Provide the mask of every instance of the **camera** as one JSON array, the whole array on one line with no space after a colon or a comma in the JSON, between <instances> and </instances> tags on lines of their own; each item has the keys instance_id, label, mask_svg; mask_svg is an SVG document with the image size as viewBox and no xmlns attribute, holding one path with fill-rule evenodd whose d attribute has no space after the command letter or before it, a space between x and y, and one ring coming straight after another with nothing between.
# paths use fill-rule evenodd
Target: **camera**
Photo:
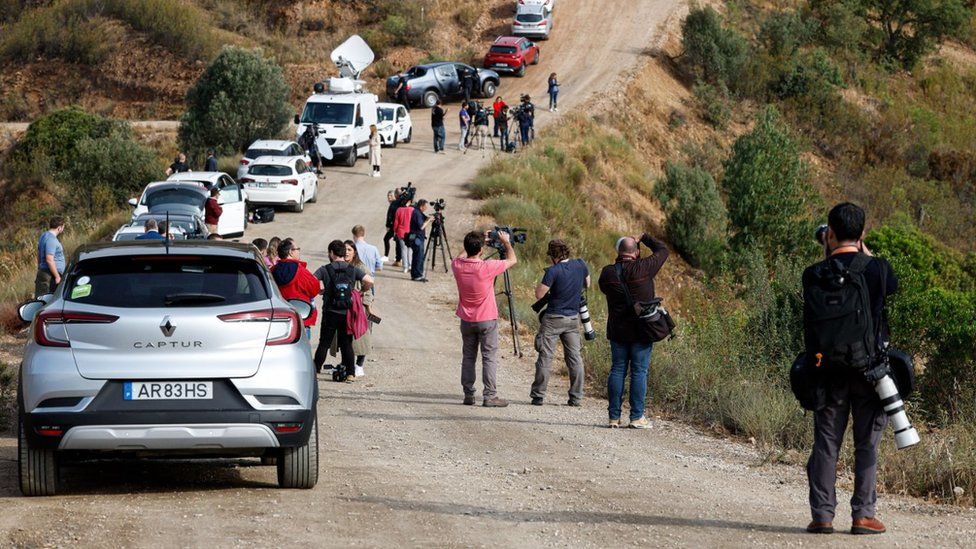
<instances>
[{"instance_id":1,"label":"camera","mask_svg":"<svg viewBox=\"0 0 976 549\"><path fill-rule=\"evenodd\" d=\"M408 182L407 186L401 188L399 196L402 203L406 204L414 199L416 195L417 188L412 186L412 182Z\"/></svg>"},{"instance_id":2,"label":"camera","mask_svg":"<svg viewBox=\"0 0 976 549\"><path fill-rule=\"evenodd\" d=\"M504 250L504 245L499 238L499 233L507 233L510 237L510 241L513 245L524 243L526 239L526 229L514 227L500 227L496 226L488 235L488 245L500 251Z\"/></svg>"},{"instance_id":3,"label":"camera","mask_svg":"<svg viewBox=\"0 0 976 549\"><path fill-rule=\"evenodd\" d=\"M428 200L428 203L431 205L435 212L442 212L446 207L446 203L445 199L441 198L436 200Z\"/></svg>"},{"instance_id":4,"label":"camera","mask_svg":"<svg viewBox=\"0 0 976 549\"><path fill-rule=\"evenodd\" d=\"M823 224L818 226L814 233L815 239L818 243L822 245L826 245L826 237L828 229L828 224Z\"/></svg>"}]
</instances>

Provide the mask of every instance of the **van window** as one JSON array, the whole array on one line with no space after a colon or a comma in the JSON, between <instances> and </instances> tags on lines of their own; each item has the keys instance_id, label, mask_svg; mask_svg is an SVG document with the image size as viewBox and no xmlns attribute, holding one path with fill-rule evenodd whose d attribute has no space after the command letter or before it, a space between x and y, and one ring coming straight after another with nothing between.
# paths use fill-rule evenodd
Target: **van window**
<instances>
[{"instance_id":1,"label":"van window","mask_svg":"<svg viewBox=\"0 0 976 549\"><path fill-rule=\"evenodd\" d=\"M306 103L300 122L306 124L310 123L336 125L348 125L354 123L354 105L349 103Z\"/></svg>"}]
</instances>

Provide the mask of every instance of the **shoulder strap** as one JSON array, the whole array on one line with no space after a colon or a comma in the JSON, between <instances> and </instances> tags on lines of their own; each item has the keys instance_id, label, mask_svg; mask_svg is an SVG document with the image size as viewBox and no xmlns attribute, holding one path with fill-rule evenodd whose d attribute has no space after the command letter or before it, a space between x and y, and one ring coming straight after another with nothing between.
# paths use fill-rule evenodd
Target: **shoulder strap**
<instances>
[{"instance_id":1,"label":"shoulder strap","mask_svg":"<svg viewBox=\"0 0 976 549\"><path fill-rule=\"evenodd\" d=\"M852 261L852 262L848 268L848 272L859 273L864 273L868 265L872 259L871 257L863 253L859 252Z\"/></svg>"},{"instance_id":2,"label":"shoulder strap","mask_svg":"<svg viewBox=\"0 0 976 549\"><path fill-rule=\"evenodd\" d=\"M624 277L623 272L622 263L618 262L614 265L618 280L622 287L627 304L630 309L633 309L634 305L633 299L628 286Z\"/></svg>"}]
</instances>

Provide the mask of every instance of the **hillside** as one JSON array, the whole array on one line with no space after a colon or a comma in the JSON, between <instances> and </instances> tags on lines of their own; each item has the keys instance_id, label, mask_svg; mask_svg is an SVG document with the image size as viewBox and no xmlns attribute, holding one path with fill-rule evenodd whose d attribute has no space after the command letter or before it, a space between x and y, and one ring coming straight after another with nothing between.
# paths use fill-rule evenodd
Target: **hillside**
<instances>
[{"instance_id":1,"label":"hillside","mask_svg":"<svg viewBox=\"0 0 976 549\"><path fill-rule=\"evenodd\" d=\"M0 7L0 121L26 121L65 105L77 104L92 112L118 118L153 120L176 119L182 112L185 93L224 43L262 48L282 64L296 105L306 98L312 83L332 72L329 51L352 33L365 36L381 58L366 74L375 91L381 91L383 78L394 71L427 58L450 58L468 61L482 54L486 43L504 31L513 13L512 0L418 0L414 2L350 0L275 1L263 0L58 0L3 0Z\"/></svg>"}]
</instances>

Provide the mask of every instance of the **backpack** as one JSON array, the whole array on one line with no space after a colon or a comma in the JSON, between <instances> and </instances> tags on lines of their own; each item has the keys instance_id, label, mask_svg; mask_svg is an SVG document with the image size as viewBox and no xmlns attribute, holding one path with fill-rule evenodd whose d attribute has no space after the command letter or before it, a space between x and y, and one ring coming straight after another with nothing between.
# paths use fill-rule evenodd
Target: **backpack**
<instances>
[{"instance_id":1,"label":"backpack","mask_svg":"<svg viewBox=\"0 0 976 549\"><path fill-rule=\"evenodd\" d=\"M791 390L803 409L815 412L825 408L827 400L827 391L821 368L816 367L809 359L808 353L800 353L793 362L789 372L789 379Z\"/></svg>"},{"instance_id":2,"label":"backpack","mask_svg":"<svg viewBox=\"0 0 976 549\"><path fill-rule=\"evenodd\" d=\"M355 284L355 279L352 271L352 267L347 264L342 269L337 269L334 264L329 264L326 268L329 273L330 287L330 292L329 301L326 308L330 310L345 311L352 308L352 294Z\"/></svg>"},{"instance_id":3,"label":"backpack","mask_svg":"<svg viewBox=\"0 0 976 549\"><path fill-rule=\"evenodd\" d=\"M814 270L815 282L804 289L804 323L808 332L807 353L816 364L831 368L852 368L861 370L873 367L878 349L879 330L872 316L870 296L864 273L871 260L869 256L859 252L848 268L838 259L830 258Z\"/></svg>"}]
</instances>

